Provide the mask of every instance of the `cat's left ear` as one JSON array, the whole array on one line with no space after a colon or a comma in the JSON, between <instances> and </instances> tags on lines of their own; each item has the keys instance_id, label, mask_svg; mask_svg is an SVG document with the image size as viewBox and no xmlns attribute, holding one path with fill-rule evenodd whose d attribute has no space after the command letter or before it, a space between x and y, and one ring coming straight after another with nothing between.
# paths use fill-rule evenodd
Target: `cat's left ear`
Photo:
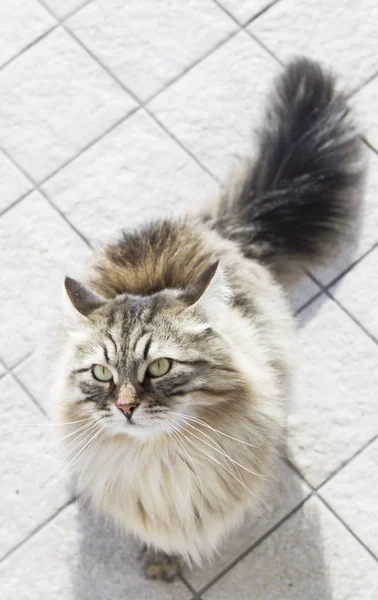
<instances>
[{"instance_id":1,"label":"cat's left ear","mask_svg":"<svg viewBox=\"0 0 378 600\"><path fill-rule=\"evenodd\" d=\"M94 311L107 303L105 299L91 290L83 284L67 276L64 283L66 294L66 298L64 304L65 311L67 316L76 317L76 319L82 317L88 318Z\"/></svg>"},{"instance_id":2,"label":"cat's left ear","mask_svg":"<svg viewBox=\"0 0 378 600\"><path fill-rule=\"evenodd\" d=\"M217 302L229 303L232 298L232 292L230 286L228 285L224 271L217 261L204 270L194 282L188 285L183 294L183 297L190 307L198 302L208 303L209 308Z\"/></svg>"}]
</instances>

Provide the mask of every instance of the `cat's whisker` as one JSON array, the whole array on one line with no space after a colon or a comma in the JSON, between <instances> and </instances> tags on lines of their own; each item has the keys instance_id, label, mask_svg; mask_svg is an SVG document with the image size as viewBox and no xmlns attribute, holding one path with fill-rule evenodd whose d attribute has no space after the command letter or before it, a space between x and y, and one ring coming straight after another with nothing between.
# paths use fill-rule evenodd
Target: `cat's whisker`
<instances>
[{"instance_id":1,"label":"cat's whisker","mask_svg":"<svg viewBox=\"0 0 378 600\"><path fill-rule=\"evenodd\" d=\"M258 446L249 442L244 441L246 440L241 440L223 432L212 427L207 423L201 419L186 414L169 411L168 414L172 414L176 416L184 417L184 418L202 425L207 428L211 430L215 433L222 435L235 441L253 448L257 448Z\"/></svg>"},{"instance_id":2,"label":"cat's whisker","mask_svg":"<svg viewBox=\"0 0 378 600\"><path fill-rule=\"evenodd\" d=\"M196 524L195 525L195 530L197 529L201 520L202 515L204 507L203 494L203 488L202 481L199 474L198 470L196 466L185 447L183 442L178 432L176 431L174 432L172 431L173 440L175 441L179 449L183 454L187 456L189 460L193 465L194 470L196 474L200 484L201 494L201 504L200 511L198 516L195 515ZM185 460L183 460L186 466L188 477L189 473L188 466Z\"/></svg>"},{"instance_id":3,"label":"cat's whisker","mask_svg":"<svg viewBox=\"0 0 378 600\"><path fill-rule=\"evenodd\" d=\"M199 473L198 469L194 461L190 455L183 442L180 436L180 431L176 428L174 422L169 422L173 428L172 434L178 437L178 441L182 450L186 455L192 464L200 484L201 494L201 509L197 521L196 528L197 528L202 516L204 508L204 496L202 480Z\"/></svg>"},{"instance_id":4,"label":"cat's whisker","mask_svg":"<svg viewBox=\"0 0 378 600\"><path fill-rule=\"evenodd\" d=\"M96 428L96 422L91 425L93 426L86 429L79 434L78 437L71 441L67 447L63 449L63 452L61 453L59 459L67 460L69 456L76 451L76 449L90 437L92 436ZM32 504L36 499L39 493L46 489L50 481L56 479L57 476L54 473L60 465L58 463L46 479L44 480L39 489L33 497ZM60 475L56 483L58 483L63 475L71 466L71 461L63 470ZM70 449L67 455L63 457L64 452L68 449L70 445L78 440L78 443L74 447Z\"/></svg>"},{"instance_id":5,"label":"cat's whisker","mask_svg":"<svg viewBox=\"0 0 378 600\"><path fill-rule=\"evenodd\" d=\"M240 463L236 461L231 457L220 447L221 449L215 447L204 440L200 438L192 432L187 431L188 434L190 434L197 439L206 445L210 447L230 460L234 464L253 475L257 477L267 477L261 473L257 473L249 469ZM186 422L186 425L194 429L202 434L208 438L213 442L216 443L212 438L188 422Z\"/></svg>"},{"instance_id":6,"label":"cat's whisker","mask_svg":"<svg viewBox=\"0 0 378 600\"><path fill-rule=\"evenodd\" d=\"M16 487L19 480L23 473L40 457L45 455L47 451L48 451L52 448L66 439L74 435L79 433L81 431L88 429L91 424L89 421L87 424L80 427L74 431L68 434L63 437L58 439L51 442L44 448L42 452L39 453L30 460L22 469L17 475L14 481L11 485L12 487ZM67 448L66 448L57 456L60 456Z\"/></svg>"},{"instance_id":7,"label":"cat's whisker","mask_svg":"<svg viewBox=\"0 0 378 600\"><path fill-rule=\"evenodd\" d=\"M220 452L230 459L239 477L242 478L241 474L237 466L237 465L236 461L235 461L229 457L222 446L212 438L201 430L195 427L184 420L185 424L185 425L189 426L193 428L212 441L218 447Z\"/></svg>"},{"instance_id":8,"label":"cat's whisker","mask_svg":"<svg viewBox=\"0 0 378 600\"><path fill-rule=\"evenodd\" d=\"M51 426L49 427L57 426L62 427L62 422L52 422L46 420L45 422L35 423L23 422L18 424L11 427L5 426L3 428L0 424L0 432L14 431L15 430L19 431L22 426L28 427ZM65 425L76 424L81 422L88 421L88 417L74 421L68 422L64 421L63 424Z\"/></svg>"},{"instance_id":9,"label":"cat's whisker","mask_svg":"<svg viewBox=\"0 0 378 600\"><path fill-rule=\"evenodd\" d=\"M73 454L76 450L82 444L97 432L96 429L97 429L96 424L97 423L93 423L93 427L87 432L87 434L85 438L80 440L78 445L77 445L72 449L69 452L64 458L65 462L69 458L67 457ZM79 457L82 450L85 449L86 445L82 448L80 448L78 454L74 456L72 460L66 464L63 470L59 476L59 481L65 472L70 470L73 465L74 464L75 464L77 458ZM99 432L102 429L98 429Z\"/></svg>"},{"instance_id":10,"label":"cat's whisker","mask_svg":"<svg viewBox=\"0 0 378 600\"><path fill-rule=\"evenodd\" d=\"M240 484L250 493L253 493L248 486L231 471L222 463L217 459L202 448L197 445L184 434L181 429L180 435L184 437L190 444L206 457L212 461L216 463L223 469L226 471Z\"/></svg>"},{"instance_id":11,"label":"cat's whisker","mask_svg":"<svg viewBox=\"0 0 378 600\"><path fill-rule=\"evenodd\" d=\"M180 453L180 449L178 445L176 440L174 439L172 430L170 430L169 425L170 424L164 424L163 427L167 433L167 434L171 439L173 443L177 449L176 452ZM188 467L185 461L184 462L186 468L187 478L187 492L185 500L185 505L187 506L189 502L190 494L190 477ZM168 446L165 439L165 441L167 450L167 463L168 468L172 471L172 467L170 464Z\"/></svg>"},{"instance_id":12,"label":"cat's whisker","mask_svg":"<svg viewBox=\"0 0 378 600\"><path fill-rule=\"evenodd\" d=\"M94 456L97 449L105 438L107 433L105 429L102 435L95 445L86 462L79 478L76 486L78 491L80 490L80 484L83 477L85 471L88 467L90 463Z\"/></svg>"}]
</instances>

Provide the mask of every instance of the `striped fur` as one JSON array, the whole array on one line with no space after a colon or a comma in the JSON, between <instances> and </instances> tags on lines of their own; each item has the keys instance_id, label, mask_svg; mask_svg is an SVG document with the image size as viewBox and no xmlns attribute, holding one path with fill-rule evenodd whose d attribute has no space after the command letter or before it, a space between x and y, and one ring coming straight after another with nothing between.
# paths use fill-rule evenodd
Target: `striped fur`
<instances>
[{"instance_id":1,"label":"striped fur","mask_svg":"<svg viewBox=\"0 0 378 600\"><path fill-rule=\"evenodd\" d=\"M157 222L135 232L125 232L122 239L97 254L86 286L67 280L68 304L67 326L54 394L56 416L65 434L70 433L78 440L74 469L79 473L78 488L92 499L94 505L113 518L121 529L132 533L151 548L200 564L203 558L210 558L229 531L240 523L248 509L256 514L279 452L284 428L284 403L289 394L293 362L293 322L280 281L295 261L315 261L344 236L350 217L356 213L355 195L360 181L358 141L351 124L344 117L344 99L335 93L332 80L312 63L300 61L289 67L279 85L279 96L262 139L260 155L244 176L241 184L220 201L216 216ZM170 358L172 368L161 378L148 377L148 367L156 358ZM110 383L95 381L90 368L93 364L107 365L114 377ZM132 400L134 411L129 421L117 406L120 397ZM73 421L80 421L94 437L93 446ZM149 559L149 573L164 573L164 568L152 567ZM164 559L172 574L172 560Z\"/></svg>"}]
</instances>

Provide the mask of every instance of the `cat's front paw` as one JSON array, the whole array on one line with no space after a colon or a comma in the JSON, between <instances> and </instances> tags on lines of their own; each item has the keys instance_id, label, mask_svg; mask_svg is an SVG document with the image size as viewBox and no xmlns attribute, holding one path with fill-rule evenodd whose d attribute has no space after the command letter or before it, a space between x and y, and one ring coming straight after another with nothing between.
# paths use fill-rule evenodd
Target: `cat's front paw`
<instances>
[{"instance_id":1,"label":"cat's front paw","mask_svg":"<svg viewBox=\"0 0 378 600\"><path fill-rule=\"evenodd\" d=\"M145 575L147 579L151 579L169 582L174 581L180 573L182 568L181 560L176 556L170 556L162 552L156 551L149 549L143 549L140 556L140 560L142 561Z\"/></svg>"}]
</instances>

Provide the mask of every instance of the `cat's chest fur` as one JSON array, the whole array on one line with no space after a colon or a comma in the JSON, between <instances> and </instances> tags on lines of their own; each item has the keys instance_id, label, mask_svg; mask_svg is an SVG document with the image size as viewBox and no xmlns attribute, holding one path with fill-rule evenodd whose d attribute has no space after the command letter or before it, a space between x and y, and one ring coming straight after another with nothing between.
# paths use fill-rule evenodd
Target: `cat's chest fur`
<instances>
[{"instance_id":1,"label":"cat's chest fur","mask_svg":"<svg viewBox=\"0 0 378 600\"><path fill-rule=\"evenodd\" d=\"M204 557L204 549L216 547L227 532L241 521L247 507L246 500L248 487L257 487L265 483L264 478L253 474L255 467L252 455L248 461L248 450L239 459L249 466L249 471L244 470L227 457L235 455L232 440L228 440L229 444L210 441L197 432L198 440L186 432L168 442L162 439L142 445L134 439L125 441L125 436L110 441L99 450L88 471L80 479L80 486L88 492L95 506L113 517L118 526L147 543L163 549L168 553L178 554L200 564ZM81 464L77 466L80 475ZM199 438L207 443L199 443Z\"/></svg>"}]
</instances>

